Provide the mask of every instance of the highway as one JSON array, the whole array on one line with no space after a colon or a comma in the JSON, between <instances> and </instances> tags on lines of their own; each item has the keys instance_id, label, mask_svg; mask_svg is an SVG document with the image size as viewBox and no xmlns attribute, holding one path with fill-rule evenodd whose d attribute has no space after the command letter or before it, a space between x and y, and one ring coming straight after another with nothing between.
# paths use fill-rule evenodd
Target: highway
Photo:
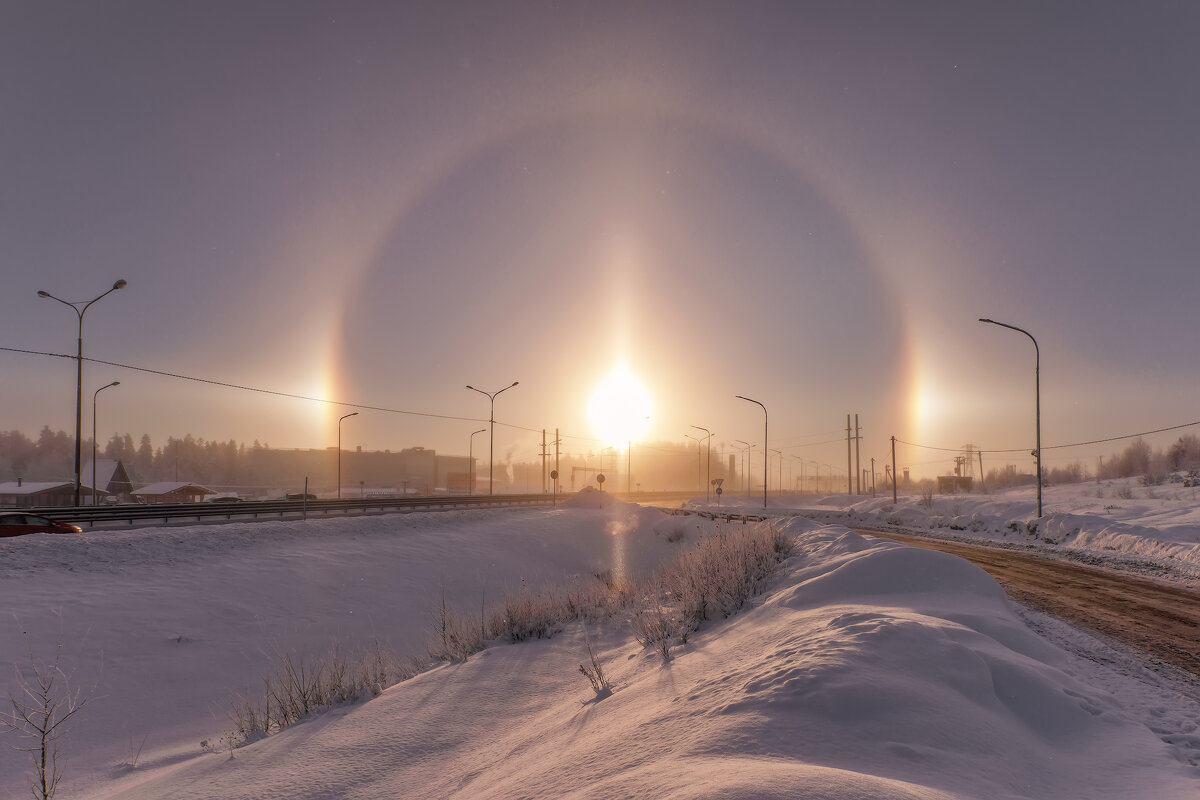
<instances>
[{"instance_id":1,"label":"highway","mask_svg":"<svg viewBox=\"0 0 1200 800\"><path fill-rule=\"evenodd\" d=\"M203 522L240 522L275 519L302 519L340 516L515 507L552 507L574 495L529 494L463 495L440 494L427 496L346 498L337 499L210 502L171 504L129 504L74 507L41 507L22 510L82 526L86 531L156 525L188 525ZM662 504L677 503L694 497L696 493L678 492L647 492L628 497L617 494L621 499L646 503Z\"/></svg>"}]
</instances>

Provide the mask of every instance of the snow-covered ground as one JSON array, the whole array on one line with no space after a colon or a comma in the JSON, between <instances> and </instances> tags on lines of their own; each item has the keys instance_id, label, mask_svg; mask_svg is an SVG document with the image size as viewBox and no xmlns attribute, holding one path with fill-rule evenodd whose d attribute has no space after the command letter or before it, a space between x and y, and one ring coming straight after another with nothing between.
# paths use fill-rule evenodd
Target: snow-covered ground
<instances>
[{"instance_id":1,"label":"snow-covered ground","mask_svg":"<svg viewBox=\"0 0 1200 800\"><path fill-rule=\"evenodd\" d=\"M1095 485L1048 491L1046 525L1029 534L1032 492L901 502L844 497L796 504L817 521L776 510L799 546L764 595L729 620L705 624L668 664L635 642L627 619L568 624L553 638L514 645L498 642L462 663L440 664L370 700L324 713L233 753L206 752L199 744L229 732L231 698L258 689L276 654L314 655L381 644L401 654L422 652L442 597L464 613L520 588L596 580L596 572L645 576L724 524L611 502L597 508L453 512L136 530L0 539L0 641L0 690L11 690L13 668L52 657L59 642L73 682L91 697L61 745L66 767L60 797L113 798L837 798L1179 798L1200 796L1200 706L1184 686L1073 628L1013 605L985 572L951 556L857 535L848 526L898 524L935 533L1024 541L1050 550L1084 546L1108 557L1174 565L1163 574L1182 575L1200 526L1185 497L1164 501L1084 497ZM27 756L5 748L0 754L0 797L26 797ZM578 666L587 657L586 634L616 688L598 700Z\"/></svg>"},{"instance_id":2,"label":"snow-covered ground","mask_svg":"<svg viewBox=\"0 0 1200 800\"><path fill-rule=\"evenodd\" d=\"M1035 490L1031 487L980 494L917 496L900 495L894 505L890 492L878 491L875 498L840 495L820 497L794 495L782 500L769 498L774 513L792 511L826 523L905 530L966 541L979 540L1040 551L1049 556L1081 559L1113 568L1194 586L1200 585L1200 487L1185 487L1177 483L1144 486L1138 478L1045 487L1043 495L1043 519L1037 519ZM742 497L722 505L737 510L761 510L761 501Z\"/></svg>"}]
</instances>

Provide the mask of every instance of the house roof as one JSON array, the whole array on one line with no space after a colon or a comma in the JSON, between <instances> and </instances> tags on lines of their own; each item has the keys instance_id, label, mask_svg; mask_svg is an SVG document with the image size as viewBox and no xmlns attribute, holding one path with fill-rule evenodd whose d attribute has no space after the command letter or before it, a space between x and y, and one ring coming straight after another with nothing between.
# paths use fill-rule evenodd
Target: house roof
<instances>
[{"instance_id":1,"label":"house roof","mask_svg":"<svg viewBox=\"0 0 1200 800\"><path fill-rule=\"evenodd\" d=\"M59 482L34 482L24 481L19 485L14 481L0 483L0 494L9 495L31 495L54 491L63 488L69 488L73 490L75 485L73 481Z\"/></svg>"},{"instance_id":2,"label":"house roof","mask_svg":"<svg viewBox=\"0 0 1200 800\"><path fill-rule=\"evenodd\" d=\"M95 463L95 482L97 487L102 490L111 485L114 481L131 485L130 477L122 461L110 459L97 459ZM88 461L84 466L81 474L81 481L90 487L92 472L92 462Z\"/></svg>"},{"instance_id":3,"label":"house roof","mask_svg":"<svg viewBox=\"0 0 1200 800\"><path fill-rule=\"evenodd\" d=\"M216 494L215 490L190 482L170 481L172 482L160 482L144 486L131 493L135 495L163 495L175 493L202 494Z\"/></svg>"}]
</instances>

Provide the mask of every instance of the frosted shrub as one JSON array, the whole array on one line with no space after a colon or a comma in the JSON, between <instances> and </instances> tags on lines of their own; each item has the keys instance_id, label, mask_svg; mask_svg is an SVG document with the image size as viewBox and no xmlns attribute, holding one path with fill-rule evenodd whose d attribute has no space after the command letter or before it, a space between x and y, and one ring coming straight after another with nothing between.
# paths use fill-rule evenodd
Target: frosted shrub
<instances>
[{"instance_id":1,"label":"frosted shrub","mask_svg":"<svg viewBox=\"0 0 1200 800\"><path fill-rule=\"evenodd\" d=\"M792 551L791 539L773 527L752 527L735 531L722 530L715 536L704 540L692 551L662 573L660 580L667 596L679 603L684 624L694 629L705 620L730 616L742 607L752 596L760 591L765 580Z\"/></svg>"},{"instance_id":2,"label":"frosted shrub","mask_svg":"<svg viewBox=\"0 0 1200 800\"><path fill-rule=\"evenodd\" d=\"M601 664L595 653L590 639L587 635L586 628L584 637L589 658L590 666L580 663L579 671L587 677L598 700L608 696L612 694L612 685L605 675Z\"/></svg>"},{"instance_id":3,"label":"frosted shrub","mask_svg":"<svg viewBox=\"0 0 1200 800\"><path fill-rule=\"evenodd\" d=\"M635 639L644 647L654 649L661 657L664 663L672 660L671 648L674 640L678 635L686 641L686 629L679 614L671 611L665 611L661 608L656 608L639 610L635 613L634 632Z\"/></svg>"},{"instance_id":4,"label":"frosted shrub","mask_svg":"<svg viewBox=\"0 0 1200 800\"><path fill-rule=\"evenodd\" d=\"M24 740L23 744L14 745L14 749L31 754L34 777L28 785L32 796L38 800L52 800L62 776L62 760L59 749L61 739L67 733L71 720L87 703L91 695L71 687L69 677L61 665L63 647L60 640L52 662L39 661L30 652L28 668L14 667L16 691L9 694L9 712L0 712L0 726Z\"/></svg>"},{"instance_id":5,"label":"frosted shrub","mask_svg":"<svg viewBox=\"0 0 1200 800\"><path fill-rule=\"evenodd\" d=\"M237 744L246 744L292 725L308 716L335 706L378 695L387 687L416 675L426 667L426 662L416 658L405 667L375 642L373 650L348 658L334 649L323 657L310 660L289 654L278 657L273 673L264 680L262 705L247 697L239 697L234 701L231 716L235 728L230 738Z\"/></svg>"},{"instance_id":6,"label":"frosted shrub","mask_svg":"<svg viewBox=\"0 0 1200 800\"><path fill-rule=\"evenodd\" d=\"M610 617L633 608L634 635L638 642L657 651L664 661L671 661L674 642L686 643L690 632L706 620L731 616L764 587L765 581L792 552L792 539L772 526L757 525L719 531L639 587L606 571L582 582L536 592L524 586L490 608L481 600L477 616L449 612L445 596L433 618L433 634L425 649L434 660L462 661L497 638L513 643L552 636L567 622ZM419 657L403 665L376 643L374 650L349 659L334 651L315 661L291 655L280 656L273 675L265 679L261 704L246 698L235 699L232 715L236 730L225 739L231 747L263 737L330 707L378 695L386 688L421 673L429 664ZM579 666L600 699L613 690L588 639L588 662Z\"/></svg>"},{"instance_id":7,"label":"frosted shrub","mask_svg":"<svg viewBox=\"0 0 1200 800\"><path fill-rule=\"evenodd\" d=\"M519 593L506 595L502 607L493 617L493 626L499 634L513 643L535 638L550 638L556 624L561 621L557 606L552 597L546 594L536 595L526 589L522 589Z\"/></svg>"}]
</instances>

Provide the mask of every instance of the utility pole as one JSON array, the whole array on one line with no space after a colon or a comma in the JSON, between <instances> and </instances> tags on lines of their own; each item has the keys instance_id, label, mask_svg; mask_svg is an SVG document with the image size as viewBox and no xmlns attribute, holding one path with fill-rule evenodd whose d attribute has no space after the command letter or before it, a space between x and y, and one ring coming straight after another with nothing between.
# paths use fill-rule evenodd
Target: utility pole
<instances>
[{"instance_id":1,"label":"utility pole","mask_svg":"<svg viewBox=\"0 0 1200 800\"><path fill-rule=\"evenodd\" d=\"M546 449L546 429L542 429L542 444L541 448L542 468L542 478L541 491L543 495L546 493L546 458L547 454Z\"/></svg>"},{"instance_id":2,"label":"utility pole","mask_svg":"<svg viewBox=\"0 0 1200 800\"><path fill-rule=\"evenodd\" d=\"M893 492L893 503L897 503L897 486L898 482L895 461L895 448L896 440L895 436L891 436L891 443L892 472Z\"/></svg>"},{"instance_id":3,"label":"utility pole","mask_svg":"<svg viewBox=\"0 0 1200 800\"><path fill-rule=\"evenodd\" d=\"M875 483L875 458L873 457L870 459L871 463L871 494L874 499L876 494Z\"/></svg>"},{"instance_id":4,"label":"utility pole","mask_svg":"<svg viewBox=\"0 0 1200 800\"><path fill-rule=\"evenodd\" d=\"M855 461L857 480L861 481L861 475L862 471L861 466L860 449L861 431L858 414L854 414L855 428ZM863 493L861 483L857 483L856 488L856 494L860 495Z\"/></svg>"},{"instance_id":5,"label":"utility pole","mask_svg":"<svg viewBox=\"0 0 1200 800\"><path fill-rule=\"evenodd\" d=\"M982 450L977 451L980 471L980 485L981 491L985 490L984 479L984 474L982 458Z\"/></svg>"},{"instance_id":6,"label":"utility pole","mask_svg":"<svg viewBox=\"0 0 1200 800\"><path fill-rule=\"evenodd\" d=\"M846 429L847 445L847 494L853 494L853 468L851 444L851 432L850 419L851 415L847 413L847 425Z\"/></svg>"}]
</instances>

